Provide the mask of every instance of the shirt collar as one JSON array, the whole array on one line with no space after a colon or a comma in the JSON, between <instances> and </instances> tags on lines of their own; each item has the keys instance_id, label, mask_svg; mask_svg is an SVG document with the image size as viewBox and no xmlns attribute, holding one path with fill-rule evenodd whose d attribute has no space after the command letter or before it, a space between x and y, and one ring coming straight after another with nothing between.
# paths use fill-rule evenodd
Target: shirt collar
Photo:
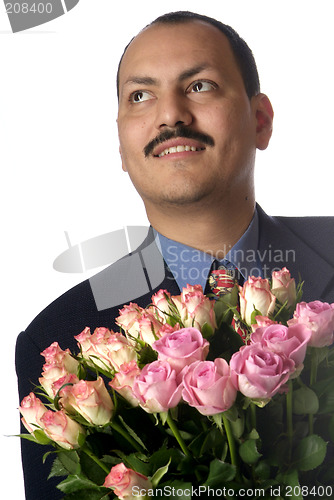
<instances>
[{"instance_id":1,"label":"shirt collar","mask_svg":"<svg viewBox=\"0 0 334 500\"><path fill-rule=\"evenodd\" d=\"M214 258L209 254L170 239L166 237L154 230L156 244L174 277L181 291L188 284L193 285L197 284L201 285L204 290L210 269ZM259 226L257 209L255 210L253 218L245 232L233 247L222 249L222 253L226 256L218 262L227 268L236 267L245 279L252 275L258 275L259 266L257 261L258 257L258 250Z\"/></svg>"}]
</instances>

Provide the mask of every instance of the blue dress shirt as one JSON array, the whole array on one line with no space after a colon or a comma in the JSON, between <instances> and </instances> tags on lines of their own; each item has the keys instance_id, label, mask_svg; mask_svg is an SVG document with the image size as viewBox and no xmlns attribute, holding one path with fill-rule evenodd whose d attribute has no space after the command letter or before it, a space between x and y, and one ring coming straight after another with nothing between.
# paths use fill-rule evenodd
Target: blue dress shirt
<instances>
[{"instance_id":1,"label":"blue dress shirt","mask_svg":"<svg viewBox=\"0 0 334 500\"><path fill-rule=\"evenodd\" d=\"M193 285L197 284L201 285L204 291L208 276L214 257L209 254L170 239L154 230L156 243L162 255L174 277L181 291L188 284ZM222 255L226 256L219 261L219 264L227 268L237 268L242 276L246 281L249 276L261 276L261 267L259 263L258 245L259 233L258 212L255 210L253 218L247 229L235 245L231 248L222 249Z\"/></svg>"}]
</instances>

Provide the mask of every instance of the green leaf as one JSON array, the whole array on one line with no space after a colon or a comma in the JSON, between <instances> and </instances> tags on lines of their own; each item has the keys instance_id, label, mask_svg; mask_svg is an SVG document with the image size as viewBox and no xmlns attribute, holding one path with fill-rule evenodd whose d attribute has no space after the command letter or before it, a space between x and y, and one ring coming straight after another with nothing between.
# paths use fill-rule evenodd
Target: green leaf
<instances>
[{"instance_id":1,"label":"green leaf","mask_svg":"<svg viewBox=\"0 0 334 500\"><path fill-rule=\"evenodd\" d=\"M70 475L56 487L64 493L71 493L84 490L96 490L101 491L101 487L97 485L93 482L88 479L82 474L75 475ZM105 488L104 491L108 491Z\"/></svg>"},{"instance_id":2,"label":"green leaf","mask_svg":"<svg viewBox=\"0 0 334 500\"><path fill-rule=\"evenodd\" d=\"M312 390L317 394L319 401L319 408L318 413L334 413L334 400L333 381L333 377L329 377L316 383L312 385Z\"/></svg>"},{"instance_id":3,"label":"green leaf","mask_svg":"<svg viewBox=\"0 0 334 500\"><path fill-rule=\"evenodd\" d=\"M105 480L106 474L105 470L91 458L86 452L80 454L80 464L82 473L90 480L99 485L103 484Z\"/></svg>"},{"instance_id":4,"label":"green leaf","mask_svg":"<svg viewBox=\"0 0 334 500\"><path fill-rule=\"evenodd\" d=\"M252 439L250 439L245 441L240 445L239 449L239 453L242 460L246 463L250 465L255 464L259 459L262 456L257 449L256 440Z\"/></svg>"},{"instance_id":5,"label":"green leaf","mask_svg":"<svg viewBox=\"0 0 334 500\"><path fill-rule=\"evenodd\" d=\"M148 460L147 456L141 453L136 452L126 456L125 460L123 460L127 465L130 468L146 476L148 476L151 471L151 467L149 463L148 464Z\"/></svg>"},{"instance_id":6,"label":"green leaf","mask_svg":"<svg viewBox=\"0 0 334 500\"><path fill-rule=\"evenodd\" d=\"M315 392L309 388L304 386L294 391L293 396L293 413L298 415L309 414L314 414L318 412L319 406L319 401L317 396Z\"/></svg>"},{"instance_id":7,"label":"green leaf","mask_svg":"<svg viewBox=\"0 0 334 500\"><path fill-rule=\"evenodd\" d=\"M204 486L213 488L217 488L227 482L231 481L235 478L236 472L236 468L235 466L217 459L214 459L210 464L209 474L207 479L204 484Z\"/></svg>"},{"instance_id":8,"label":"green leaf","mask_svg":"<svg viewBox=\"0 0 334 500\"><path fill-rule=\"evenodd\" d=\"M313 434L302 439L298 444L293 455L292 463L294 467L298 470L307 471L312 470L319 466L323 461L325 457L327 448L327 444L320 436Z\"/></svg>"},{"instance_id":9,"label":"green leaf","mask_svg":"<svg viewBox=\"0 0 334 500\"><path fill-rule=\"evenodd\" d=\"M131 437L137 442L141 445L144 450L148 450L147 449L145 445L141 439L132 428L128 425L126 423L120 414L118 417L122 424L125 428Z\"/></svg>"},{"instance_id":10,"label":"green leaf","mask_svg":"<svg viewBox=\"0 0 334 500\"><path fill-rule=\"evenodd\" d=\"M67 474L78 474L80 471L80 461L79 456L77 452L73 450L69 450L71 451L60 451L58 454L58 458L67 472Z\"/></svg>"},{"instance_id":11,"label":"green leaf","mask_svg":"<svg viewBox=\"0 0 334 500\"><path fill-rule=\"evenodd\" d=\"M271 478L270 477L270 466L266 461L262 460L260 460L256 465L254 468L255 473L257 477L263 480Z\"/></svg>"},{"instance_id":12,"label":"green leaf","mask_svg":"<svg viewBox=\"0 0 334 500\"><path fill-rule=\"evenodd\" d=\"M165 466L159 468L154 474L151 479L151 480L153 487L156 487L159 483L162 477L167 473L171 461L171 457L168 462Z\"/></svg>"},{"instance_id":13,"label":"green leaf","mask_svg":"<svg viewBox=\"0 0 334 500\"><path fill-rule=\"evenodd\" d=\"M210 324L206 323L204 323L201 328L201 332L203 337L204 338L208 340L213 336L214 332L214 330Z\"/></svg>"},{"instance_id":14,"label":"green leaf","mask_svg":"<svg viewBox=\"0 0 334 500\"><path fill-rule=\"evenodd\" d=\"M48 478L55 477L67 476L68 474L68 472L64 467L62 463L57 456L52 465L50 474L49 474Z\"/></svg>"},{"instance_id":15,"label":"green leaf","mask_svg":"<svg viewBox=\"0 0 334 500\"><path fill-rule=\"evenodd\" d=\"M33 434L28 434L29 433L25 434L19 434L13 437L19 437L26 440L33 442L37 444L41 444L37 440ZM51 444L51 439L50 442Z\"/></svg>"},{"instance_id":16,"label":"green leaf","mask_svg":"<svg viewBox=\"0 0 334 500\"><path fill-rule=\"evenodd\" d=\"M38 429L33 432L36 439L36 440L39 444L46 445L53 443L53 442L42 430Z\"/></svg>"},{"instance_id":17,"label":"green leaf","mask_svg":"<svg viewBox=\"0 0 334 500\"><path fill-rule=\"evenodd\" d=\"M301 491L300 486L298 474L298 470L291 470L291 471L284 473L278 475L277 478L279 482L286 486L290 486L291 487L291 491L289 493L289 499L296 500L303 500L303 497L300 493L299 495L295 494Z\"/></svg>"},{"instance_id":18,"label":"green leaf","mask_svg":"<svg viewBox=\"0 0 334 500\"><path fill-rule=\"evenodd\" d=\"M254 309L251 315L251 324L256 324L256 316L262 316L261 312L254 307Z\"/></svg>"},{"instance_id":19,"label":"green leaf","mask_svg":"<svg viewBox=\"0 0 334 500\"><path fill-rule=\"evenodd\" d=\"M238 439L242 437L245 427L245 420L242 414L242 417L230 422L231 428L232 428L233 436Z\"/></svg>"},{"instance_id":20,"label":"green leaf","mask_svg":"<svg viewBox=\"0 0 334 500\"><path fill-rule=\"evenodd\" d=\"M140 351L138 357L139 357L138 361L138 365L141 367L145 366L145 365L154 361L157 359L157 353L150 345L146 344Z\"/></svg>"}]
</instances>

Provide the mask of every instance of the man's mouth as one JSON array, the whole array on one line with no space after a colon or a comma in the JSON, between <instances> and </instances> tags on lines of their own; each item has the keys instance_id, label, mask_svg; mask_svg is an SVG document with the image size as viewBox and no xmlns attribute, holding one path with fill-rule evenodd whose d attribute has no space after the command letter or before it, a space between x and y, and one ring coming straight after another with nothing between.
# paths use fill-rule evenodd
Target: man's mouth
<instances>
[{"instance_id":1,"label":"man's mouth","mask_svg":"<svg viewBox=\"0 0 334 500\"><path fill-rule=\"evenodd\" d=\"M203 147L198 147L187 145L176 145L178 146L173 146L165 149L161 152L158 154L153 156L160 158L167 155L172 154L186 152L192 152L204 150L206 149Z\"/></svg>"},{"instance_id":2,"label":"man's mouth","mask_svg":"<svg viewBox=\"0 0 334 500\"><path fill-rule=\"evenodd\" d=\"M205 150L207 146L214 146L214 139L209 135L195 131L184 126L181 125L172 130L167 129L149 143L144 149L144 154L146 158L152 155L155 157L162 157L171 154L187 152L193 152Z\"/></svg>"}]
</instances>

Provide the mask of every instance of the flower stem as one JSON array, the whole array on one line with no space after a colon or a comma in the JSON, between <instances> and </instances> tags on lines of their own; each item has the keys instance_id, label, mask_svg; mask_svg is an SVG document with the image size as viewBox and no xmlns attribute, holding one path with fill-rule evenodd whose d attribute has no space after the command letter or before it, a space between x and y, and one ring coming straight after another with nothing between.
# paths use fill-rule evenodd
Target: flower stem
<instances>
[{"instance_id":1,"label":"flower stem","mask_svg":"<svg viewBox=\"0 0 334 500\"><path fill-rule=\"evenodd\" d=\"M129 443L136 451L140 452L143 450L142 449L139 445L129 434L123 427L116 422L111 420L110 425L113 430L114 430L127 440Z\"/></svg>"},{"instance_id":2,"label":"flower stem","mask_svg":"<svg viewBox=\"0 0 334 500\"><path fill-rule=\"evenodd\" d=\"M310 382L311 388L314 383L315 385L315 383L317 379L317 375L318 361L316 353L315 348L313 348L311 354L311 361ZM313 427L314 419L313 414L309 414L309 435L313 434Z\"/></svg>"},{"instance_id":3,"label":"flower stem","mask_svg":"<svg viewBox=\"0 0 334 500\"><path fill-rule=\"evenodd\" d=\"M82 451L88 455L102 470L108 474L110 473L110 468L99 459L91 452L87 446L83 446L85 447L82 447Z\"/></svg>"},{"instance_id":4,"label":"flower stem","mask_svg":"<svg viewBox=\"0 0 334 500\"><path fill-rule=\"evenodd\" d=\"M253 403L250 404L251 423L253 429L256 429L256 405Z\"/></svg>"},{"instance_id":5,"label":"flower stem","mask_svg":"<svg viewBox=\"0 0 334 500\"><path fill-rule=\"evenodd\" d=\"M192 456L191 455L186 445L183 440L177 427L169 412L168 412L166 421L172 432L174 436L178 442L183 453L188 457Z\"/></svg>"},{"instance_id":6,"label":"flower stem","mask_svg":"<svg viewBox=\"0 0 334 500\"><path fill-rule=\"evenodd\" d=\"M241 480L239 468L239 463L235 442L230 423L226 416L222 412L222 418L228 443L231 460L231 464L235 466L236 468L236 478L239 482Z\"/></svg>"},{"instance_id":7,"label":"flower stem","mask_svg":"<svg viewBox=\"0 0 334 500\"><path fill-rule=\"evenodd\" d=\"M286 395L286 407L287 429L287 433L289 445L289 460L291 457L292 451L293 429L293 416L292 412L293 390L293 385L291 380L289 380L288 385L289 389Z\"/></svg>"}]
</instances>

